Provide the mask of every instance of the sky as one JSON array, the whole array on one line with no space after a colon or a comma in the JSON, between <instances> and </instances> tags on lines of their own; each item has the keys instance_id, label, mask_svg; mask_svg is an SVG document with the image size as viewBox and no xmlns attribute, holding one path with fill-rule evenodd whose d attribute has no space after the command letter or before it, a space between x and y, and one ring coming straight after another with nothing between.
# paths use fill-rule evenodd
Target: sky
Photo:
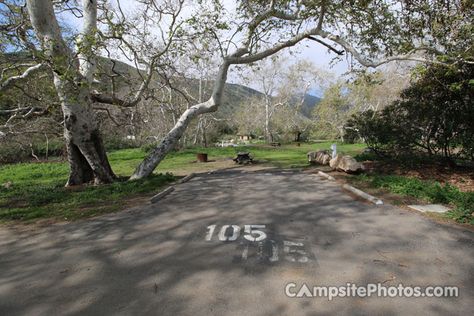
<instances>
[{"instance_id":1,"label":"sky","mask_svg":"<svg viewBox=\"0 0 474 316\"><path fill-rule=\"evenodd\" d=\"M290 50L297 53L290 55L288 49L283 54L283 58L287 59L288 64L294 63L302 59L308 60L314 63L316 68L332 73L336 76L339 76L349 71L349 65L345 59L334 63L331 62L335 56L334 52L329 52L327 48L313 41L307 40L298 44ZM136 6L136 2L133 0L120 0L121 7L125 13L133 11ZM71 14L62 18L70 24L70 25L79 30L82 24L81 19L77 18ZM241 79L238 73L230 71L228 82L241 84L245 83ZM223 0L224 8L232 13L235 9L235 0ZM323 92L323 87L315 86L310 90L310 94L322 96ZM248 83L246 84L253 88L257 88L256 84ZM191 10L184 10L183 15L190 14ZM131 63L124 58L122 58L124 62ZM112 0L111 3L116 3L117 0Z\"/></svg>"},{"instance_id":2,"label":"sky","mask_svg":"<svg viewBox=\"0 0 474 316\"><path fill-rule=\"evenodd\" d=\"M350 70L349 65L345 59L339 61L333 62L333 60L336 55L332 52L328 52L328 49L322 45L309 40L306 40L296 45L295 47L287 49L283 54L287 60L289 64L295 63L299 60L307 60L312 62L316 68L321 70L325 73L327 72L332 73L336 77L340 76L346 73ZM323 88L319 86L314 86L308 93L320 97L323 95ZM290 50L296 53L289 55Z\"/></svg>"}]
</instances>

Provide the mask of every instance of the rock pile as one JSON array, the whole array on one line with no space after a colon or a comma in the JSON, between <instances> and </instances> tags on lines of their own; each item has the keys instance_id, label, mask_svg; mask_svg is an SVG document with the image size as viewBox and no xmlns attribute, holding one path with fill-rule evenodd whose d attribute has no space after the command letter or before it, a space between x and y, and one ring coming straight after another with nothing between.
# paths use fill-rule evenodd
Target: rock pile
<instances>
[{"instance_id":1,"label":"rock pile","mask_svg":"<svg viewBox=\"0 0 474 316\"><path fill-rule=\"evenodd\" d=\"M347 173L355 173L359 172L363 170L363 165L355 160L352 156L343 156L337 153L336 157L331 159L331 156L328 151L324 150L313 152L309 152L307 155L309 163L315 163L324 165L328 165L333 169L346 172Z\"/></svg>"}]
</instances>

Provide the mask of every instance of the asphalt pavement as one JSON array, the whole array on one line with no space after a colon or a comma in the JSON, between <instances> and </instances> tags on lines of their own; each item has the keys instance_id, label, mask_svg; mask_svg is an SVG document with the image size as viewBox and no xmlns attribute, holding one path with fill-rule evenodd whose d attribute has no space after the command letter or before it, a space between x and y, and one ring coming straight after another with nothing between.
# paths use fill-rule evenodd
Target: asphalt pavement
<instances>
[{"instance_id":1,"label":"asphalt pavement","mask_svg":"<svg viewBox=\"0 0 474 316\"><path fill-rule=\"evenodd\" d=\"M0 227L0 315L308 315L368 315L468 315L474 313L474 233L466 228L439 224L419 214L388 205L378 206L356 200L334 183L313 174L296 171L274 170L247 171L243 169L198 175L188 182L176 185L175 190L157 203L137 207L121 212L83 221L31 229L6 226ZM369 297L352 296L328 298L312 292L314 287L351 287L353 283L363 287L373 283L386 288L399 286L452 286L458 288L458 297L381 297L373 294Z\"/></svg>"}]
</instances>

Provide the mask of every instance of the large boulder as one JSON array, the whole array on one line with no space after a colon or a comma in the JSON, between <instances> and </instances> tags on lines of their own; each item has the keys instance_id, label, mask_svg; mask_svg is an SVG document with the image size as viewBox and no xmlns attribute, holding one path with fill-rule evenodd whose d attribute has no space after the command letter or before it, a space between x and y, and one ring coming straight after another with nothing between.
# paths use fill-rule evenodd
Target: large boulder
<instances>
[{"instance_id":1,"label":"large boulder","mask_svg":"<svg viewBox=\"0 0 474 316\"><path fill-rule=\"evenodd\" d=\"M330 154L325 150L321 150L319 151L314 152L310 152L306 155L308 156L308 161L311 163L316 163L324 165L328 165L331 158Z\"/></svg>"},{"instance_id":2,"label":"large boulder","mask_svg":"<svg viewBox=\"0 0 474 316\"><path fill-rule=\"evenodd\" d=\"M338 169L343 171L347 173L355 173L363 170L363 165L350 156L344 156L338 165Z\"/></svg>"},{"instance_id":3,"label":"large boulder","mask_svg":"<svg viewBox=\"0 0 474 316\"><path fill-rule=\"evenodd\" d=\"M363 165L355 160L353 157L349 156L343 156L338 154L335 158L331 159L329 163L330 167L337 170L343 171L347 173L355 173L363 170Z\"/></svg>"}]
</instances>

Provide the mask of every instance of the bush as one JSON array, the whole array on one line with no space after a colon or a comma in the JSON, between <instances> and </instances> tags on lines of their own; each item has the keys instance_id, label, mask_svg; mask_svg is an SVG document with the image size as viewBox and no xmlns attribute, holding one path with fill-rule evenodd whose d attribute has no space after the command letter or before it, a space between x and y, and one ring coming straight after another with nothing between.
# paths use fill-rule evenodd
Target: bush
<instances>
[{"instance_id":1,"label":"bush","mask_svg":"<svg viewBox=\"0 0 474 316\"><path fill-rule=\"evenodd\" d=\"M20 147L19 145L11 144L7 144L1 143L0 146L0 163L3 164L15 162L23 160L26 160L27 156L32 157L26 151L25 149Z\"/></svg>"},{"instance_id":2,"label":"bush","mask_svg":"<svg viewBox=\"0 0 474 316\"><path fill-rule=\"evenodd\" d=\"M32 144L32 148L26 141L20 142L14 141L10 141L0 142L0 163L9 163L22 162L34 160L34 158L32 155L32 150L35 155L40 159L46 158L46 156L51 157L60 157L65 155L65 151L64 144L60 139L54 139L49 142L48 147L48 155L46 152L47 147L45 142L36 140L37 141Z\"/></svg>"},{"instance_id":3,"label":"bush","mask_svg":"<svg viewBox=\"0 0 474 316\"><path fill-rule=\"evenodd\" d=\"M49 142L48 147L45 142L42 142L34 144L33 147L34 153L39 157L54 156L58 157L62 156L66 154L66 150L63 139L56 139L58 140L53 140Z\"/></svg>"},{"instance_id":4,"label":"bush","mask_svg":"<svg viewBox=\"0 0 474 316\"><path fill-rule=\"evenodd\" d=\"M155 143L148 143L146 144L145 144L140 147L142 150L143 151L148 154L148 153L152 153L151 152L155 147L156 149L157 144Z\"/></svg>"},{"instance_id":5,"label":"bush","mask_svg":"<svg viewBox=\"0 0 474 316\"><path fill-rule=\"evenodd\" d=\"M111 151L123 149L135 148L139 147L138 142L135 140L126 139L125 137L107 137L105 134L104 139L104 145L107 151Z\"/></svg>"},{"instance_id":6,"label":"bush","mask_svg":"<svg viewBox=\"0 0 474 316\"><path fill-rule=\"evenodd\" d=\"M448 213L448 216L454 219L459 222L466 223L474 224L474 192L470 192L465 194L464 194L458 202L456 208Z\"/></svg>"},{"instance_id":7,"label":"bush","mask_svg":"<svg viewBox=\"0 0 474 316\"><path fill-rule=\"evenodd\" d=\"M420 78L402 93L401 100L395 102L381 111L375 112L369 111L352 116L346 124L346 131L352 131L349 136L353 138L357 135L363 139L369 147L380 153L392 155L404 154L419 151L448 158L462 158L474 160L474 107L472 103L474 99L474 65L465 64L449 67L437 66L421 69Z\"/></svg>"}]
</instances>

